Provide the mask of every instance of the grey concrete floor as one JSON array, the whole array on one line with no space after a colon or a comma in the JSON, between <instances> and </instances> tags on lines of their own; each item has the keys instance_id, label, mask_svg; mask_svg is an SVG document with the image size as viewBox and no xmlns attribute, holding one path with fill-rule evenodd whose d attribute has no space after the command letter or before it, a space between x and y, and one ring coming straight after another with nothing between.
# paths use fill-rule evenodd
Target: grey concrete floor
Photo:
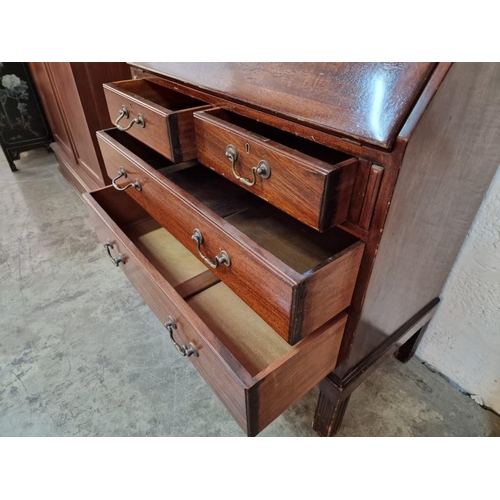
<instances>
[{"instance_id":1,"label":"grey concrete floor","mask_svg":"<svg viewBox=\"0 0 500 500\"><path fill-rule=\"evenodd\" d=\"M0 436L243 436L242 432L193 367L173 349L164 329L122 273L111 265L88 222L84 203L60 173L54 155L36 150L18 162L19 172L11 173L7 163L0 156L0 183L2 190L0 201ZM405 366L391 359L353 394L339 436L500 436L500 418L482 408L414 358ZM261 436L314 436L311 426L318 390L314 390L266 429Z\"/></svg>"}]
</instances>

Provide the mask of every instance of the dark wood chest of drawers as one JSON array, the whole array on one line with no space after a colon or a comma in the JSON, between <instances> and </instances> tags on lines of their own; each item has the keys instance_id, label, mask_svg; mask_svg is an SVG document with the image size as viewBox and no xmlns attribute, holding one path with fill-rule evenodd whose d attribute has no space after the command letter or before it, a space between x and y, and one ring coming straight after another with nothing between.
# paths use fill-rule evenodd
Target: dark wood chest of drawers
<instances>
[{"instance_id":1,"label":"dark wood chest of drawers","mask_svg":"<svg viewBox=\"0 0 500 500\"><path fill-rule=\"evenodd\" d=\"M411 357L439 301L439 294L500 159L500 145L493 131L500 126L499 64L370 63L366 64L306 63L284 64L172 63L132 63L133 79L104 84L109 114L116 127L96 133L110 186L84 194L99 237L114 264L122 269L161 321L179 354L188 357L242 428L250 435L255 435L318 383L322 392L313 424L320 435L334 435L339 426L351 392L392 352L403 361Z\"/></svg>"}]
</instances>

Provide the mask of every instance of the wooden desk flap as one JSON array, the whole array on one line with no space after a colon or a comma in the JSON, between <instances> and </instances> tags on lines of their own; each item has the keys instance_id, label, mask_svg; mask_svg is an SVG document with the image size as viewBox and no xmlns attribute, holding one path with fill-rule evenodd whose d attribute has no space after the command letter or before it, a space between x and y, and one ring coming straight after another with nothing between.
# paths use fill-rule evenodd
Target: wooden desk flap
<instances>
[{"instance_id":1,"label":"wooden desk flap","mask_svg":"<svg viewBox=\"0 0 500 500\"><path fill-rule=\"evenodd\" d=\"M189 85L250 106L268 111L287 119L347 138L389 149L435 67L434 63L210 63L139 62L130 64L151 72L183 82Z\"/></svg>"}]
</instances>

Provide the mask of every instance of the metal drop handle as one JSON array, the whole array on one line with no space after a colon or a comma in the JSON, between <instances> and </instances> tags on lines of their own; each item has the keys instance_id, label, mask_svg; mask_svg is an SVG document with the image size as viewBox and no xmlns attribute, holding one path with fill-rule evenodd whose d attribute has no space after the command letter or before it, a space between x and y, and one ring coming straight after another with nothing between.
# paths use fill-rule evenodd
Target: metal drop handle
<instances>
[{"instance_id":1,"label":"metal drop handle","mask_svg":"<svg viewBox=\"0 0 500 500\"><path fill-rule=\"evenodd\" d=\"M119 115L114 123L118 130L123 131L127 131L131 129L134 124L139 124L143 129L145 126L145 121L141 113L138 114L137 117L132 120L126 127L122 127L119 123L123 118L129 118L129 113L125 105L122 105Z\"/></svg>"},{"instance_id":2,"label":"metal drop handle","mask_svg":"<svg viewBox=\"0 0 500 500\"><path fill-rule=\"evenodd\" d=\"M123 187L117 186L116 181L123 177L123 178L127 178L127 173L123 167L120 167L119 173L116 177L112 179L112 184L115 189L119 191L124 191L133 186L136 190L141 191L142 187L139 181L140 180L135 179L134 182L130 183Z\"/></svg>"},{"instance_id":3,"label":"metal drop handle","mask_svg":"<svg viewBox=\"0 0 500 500\"><path fill-rule=\"evenodd\" d=\"M214 269L218 267L221 263L228 267L232 264L229 256L226 251L222 251L219 255L215 256L213 261L208 258L202 253L201 249L201 245L203 242L203 235L199 229L195 229L191 238L195 241L197 245L197 249L200 256L207 265Z\"/></svg>"},{"instance_id":4,"label":"metal drop handle","mask_svg":"<svg viewBox=\"0 0 500 500\"><path fill-rule=\"evenodd\" d=\"M258 175L263 179L269 178L271 174L271 168L268 162L264 160L259 161L258 165L252 168L252 180L249 179L242 176L238 175L235 169L235 165L238 158L238 154L235 146L230 144L226 148L225 156L230 160L231 164L232 172L235 178L240 182L245 185L250 187L256 185L257 175Z\"/></svg>"},{"instance_id":5,"label":"metal drop handle","mask_svg":"<svg viewBox=\"0 0 500 500\"><path fill-rule=\"evenodd\" d=\"M165 324L166 329L169 331L171 341L177 350L182 356L189 357L193 355L198 358L199 354L195 346L191 343L189 343L189 346L183 345L178 344L174 338L174 331L178 328L171 316L169 316L168 320Z\"/></svg>"},{"instance_id":6,"label":"metal drop handle","mask_svg":"<svg viewBox=\"0 0 500 500\"><path fill-rule=\"evenodd\" d=\"M111 251L114 247L112 242L108 240L108 242L103 245L106 249L109 256L111 260L116 267L119 267L120 262L121 263L125 264L125 262L121 255L120 255L116 258L112 256Z\"/></svg>"}]
</instances>

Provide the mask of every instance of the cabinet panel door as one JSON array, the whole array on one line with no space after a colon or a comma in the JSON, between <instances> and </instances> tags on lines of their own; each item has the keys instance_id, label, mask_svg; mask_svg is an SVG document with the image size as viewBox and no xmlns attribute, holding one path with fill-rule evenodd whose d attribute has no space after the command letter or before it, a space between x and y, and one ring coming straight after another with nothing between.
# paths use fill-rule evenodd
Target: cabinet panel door
<instances>
[{"instance_id":1,"label":"cabinet panel door","mask_svg":"<svg viewBox=\"0 0 500 500\"><path fill-rule=\"evenodd\" d=\"M53 83L55 93L64 111L64 117L71 136L73 147L78 165L82 167L89 176L103 186L103 179L98 159L95 151L94 146L76 84L73 75L70 63L46 63Z\"/></svg>"}]
</instances>

